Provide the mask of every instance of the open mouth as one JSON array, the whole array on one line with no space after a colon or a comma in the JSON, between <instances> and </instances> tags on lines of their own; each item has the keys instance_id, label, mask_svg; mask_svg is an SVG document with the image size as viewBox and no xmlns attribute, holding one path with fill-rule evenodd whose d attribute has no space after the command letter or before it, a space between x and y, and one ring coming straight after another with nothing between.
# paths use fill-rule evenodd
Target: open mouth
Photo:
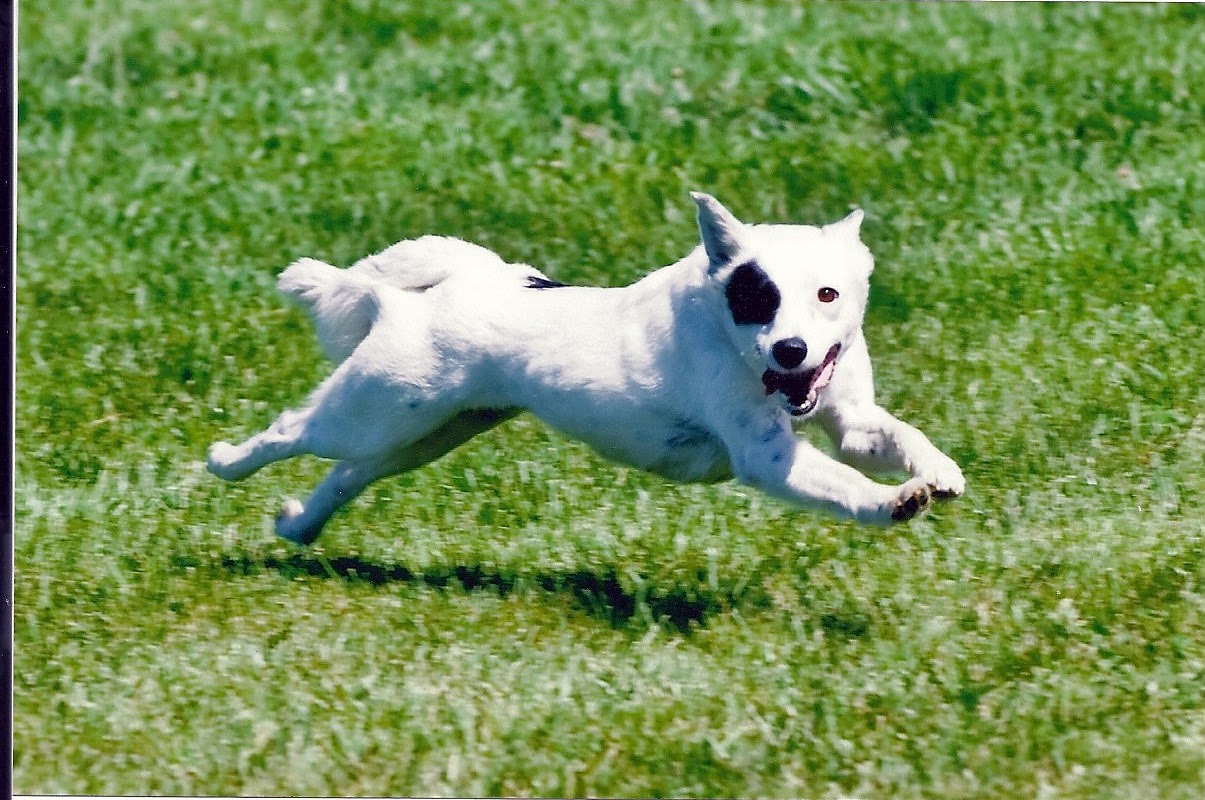
<instances>
[{"instance_id":1,"label":"open mouth","mask_svg":"<svg viewBox=\"0 0 1205 800\"><path fill-rule=\"evenodd\" d=\"M840 349L840 344L834 344L819 365L815 369L789 373L783 373L768 368L761 377L768 396L776 391L781 392L789 403L788 412L794 416L800 416L810 413L818 402L820 393L830 382L834 374L836 357Z\"/></svg>"}]
</instances>

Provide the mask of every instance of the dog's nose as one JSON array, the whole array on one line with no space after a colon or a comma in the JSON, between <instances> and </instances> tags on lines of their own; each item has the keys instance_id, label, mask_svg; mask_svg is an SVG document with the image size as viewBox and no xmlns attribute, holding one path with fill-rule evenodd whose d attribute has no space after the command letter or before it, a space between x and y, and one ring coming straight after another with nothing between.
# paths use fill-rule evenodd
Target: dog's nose
<instances>
[{"instance_id":1,"label":"dog's nose","mask_svg":"<svg viewBox=\"0 0 1205 800\"><path fill-rule=\"evenodd\" d=\"M793 369L802 364L807 355L807 345L801 338L793 337L776 342L772 348L772 355L775 361L784 369Z\"/></svg>"}]
</instances>

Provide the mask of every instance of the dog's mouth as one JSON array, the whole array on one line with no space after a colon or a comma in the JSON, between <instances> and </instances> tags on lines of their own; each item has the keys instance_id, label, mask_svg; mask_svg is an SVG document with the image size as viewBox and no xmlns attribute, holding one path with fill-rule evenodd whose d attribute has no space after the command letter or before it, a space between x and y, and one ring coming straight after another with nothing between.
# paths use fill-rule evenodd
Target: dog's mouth
<instances>
[{"instance_id":1,"label":"dog's mouth","mask_svg":"<svg viewBox=\"0 0 1205 800\"><path fill-rule=\"evenodd\" d=\"M840 349L840 344L834 344L830 349L821 363L815 369L789 373L784 373L768 368L761 377L767 395L771 395L776 391L781 392L788 402L788 412L793 416L802 416L811 412L817 405L821 391L829 384L835 371L835 362Z\"/></svg>"}]
</instances>

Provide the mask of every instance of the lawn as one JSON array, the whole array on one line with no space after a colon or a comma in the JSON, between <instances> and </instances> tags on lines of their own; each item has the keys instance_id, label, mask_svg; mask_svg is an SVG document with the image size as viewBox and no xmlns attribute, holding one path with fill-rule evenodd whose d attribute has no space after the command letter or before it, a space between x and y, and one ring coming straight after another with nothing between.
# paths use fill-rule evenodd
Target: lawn
<instances>
[{"instance_id":1,"label":"lawn","mask_svg":"<svg viewBox=\"0 0 1205 800\"><path fill-rule=\"evenodd\" d=\"M17 793L113 794L1200 798L1205 789L1205 189L1204 14L1201 6L590 2L445 3L73 1L20 7L14 778ZM334 519L315 547L294 548L270 533L281 496L304 492L325 470L316 458L277 465L236 486L211 478L202 465L210 441L247 436L302 399L327 370L305 317L273 293L274 274L302 254L344 265L400 239L431 232L467 237L563 281L615 286L680 257L697 242L688 190L708 190L748 221L826 222L863 207L863 235L878 257L867 327L881 403L923 430L965 467L968 494L902 527L872 529L789 508L736 484L678 486L611 464L523 415L423 470L381 482Z\"/></svg>"}]
</instances>

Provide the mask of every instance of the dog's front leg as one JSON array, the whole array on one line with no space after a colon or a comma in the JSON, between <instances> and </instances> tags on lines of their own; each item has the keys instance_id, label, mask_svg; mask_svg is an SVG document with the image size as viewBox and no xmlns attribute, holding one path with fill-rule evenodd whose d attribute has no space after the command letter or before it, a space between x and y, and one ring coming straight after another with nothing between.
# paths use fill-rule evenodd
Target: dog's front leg
<instances>
[{"instance_id":1,"label":"dog's front leg","mask_svg":"<svg viewBox=\"0 0 1205 800\"><path fill-rule=\"evenodd\" d=\"M895 417L875 403L861 403L827 409L817 417L836 446L841 460L865 470L902 470L928 484L934 496L940 499L961 495L965 489L965 479L958 465L937 447L919 430Z\"/></svg>"},{"instance_id":2,"label":"dog's front leg","mask_svg":"<svg viewBox=\"0 0 1205 800\"><path fill-rule=\"evenodd\" d=\"M784 416L780 413L745 426L738 439L730 444L734 472L738 479L792 504L823 508L839 516L849 517L865 523L883 524L910 519L927 505L931 492L928 482L919 477L897 486L877 483L850 466L840 463L808 443L796 438Z\"/></svg>"}]
</instances>

